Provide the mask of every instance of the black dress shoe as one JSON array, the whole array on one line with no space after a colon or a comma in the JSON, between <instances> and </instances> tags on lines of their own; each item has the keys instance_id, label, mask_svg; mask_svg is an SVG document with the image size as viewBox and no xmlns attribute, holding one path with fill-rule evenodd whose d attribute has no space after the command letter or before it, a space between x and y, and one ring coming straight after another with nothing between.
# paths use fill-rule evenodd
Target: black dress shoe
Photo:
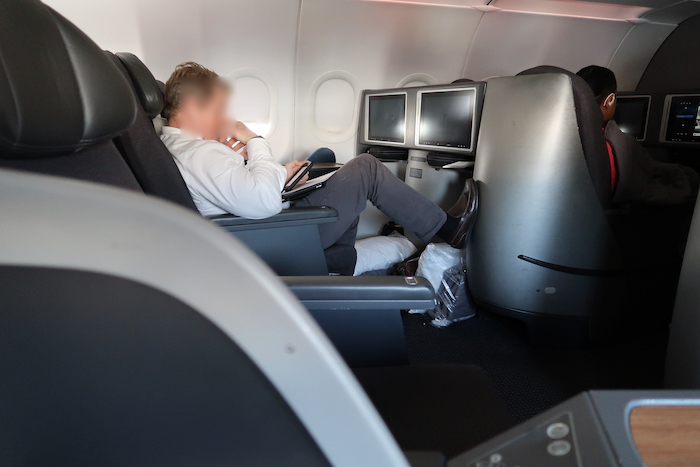
<instances>
[{"instance_id":1,"label":"black dress shoe","mask_svg":"<svg viewBox=\"0 0 700 467\"><path fill-rule=\"evenodd\" d=\"M459 220L457 226L452 234L446 240L452 247L460 249L464 248L474 225L477 215L479 202L478 183L473 179L468 179L465 184L464 190L456 204L446 212L447 214L456 218Z\"/></svg>"}]
</instances>

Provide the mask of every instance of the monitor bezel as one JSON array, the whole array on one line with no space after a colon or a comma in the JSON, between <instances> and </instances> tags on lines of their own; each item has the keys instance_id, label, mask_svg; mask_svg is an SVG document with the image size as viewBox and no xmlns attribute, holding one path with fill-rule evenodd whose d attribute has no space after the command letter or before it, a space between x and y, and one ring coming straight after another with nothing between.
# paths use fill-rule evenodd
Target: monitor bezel
<instances>
[{"instance_id":1,"label":"monitor bezel","mask_svg":"<svg viewBox=\"0 0 700 467\"><path fill-rule=\"evenodd\" d=\"M681 94L668 94L665 98L660 131L659 141L666 144L675 145L686 145L695 146L700 145L700 142L676 141L671 141L667 140L668 126L670 122L669 116L672 99L676 97L696 97L700 99L700 93L685 93Z\"/></svg>"},{"instance_id":2,"label":"monitor bezel","mask_svg":"<svg viewBox=\"0 0 700 467\"><path fill-rule=\"evenodd\" d=\"M652 99L651 95L647 94L641 95L643 94L630 94L626 95L617 95L618 102L620 99L637 98L646 98L647 102L647 110L644 128L643 138L636 140L642 142L646 141L648 134L649 123L651 110L651 103Z\"/></svg>"},{"instance_id":3,"label":"monitor bezel","mask_svg":"<svg viewBox=\"0 0 700 467\"><path fill-rule=\"evenodd\" d=\"M416 148L436 151L446 153L464 153L473 154L475 148L478 112L479 103L478 98L479 93L476 85L468 85L464 86L458 86L441 89L433 89L419 90L416 94L416 109L415 122L414 143ZM450 92L459 92L462 91L470 91L473 95L473 101L472 124L470 142L469 148L461 148L444 146L430 145L420 143L420 131L422 104L422 99L424 94L430 94Z\"/></svg>"},{"instance_id":4,"label":"monitor bezel","mask_svg":"<svg viewBox=\"0 0 700 467\"><path fill-rule=\"evenodd\" d=\"M408 109L409 105L408 98L408 92L404 91L391 91L387 92L370 92L365 94L364 111L364 140L369 144L375 144L400 147L405 147L407 143L408 125ZM372 139L369 136L369 127L370 121L369 117L370 107L370 97L380 97L383 96L404 96L404 122L403 141L399 143Z\"/></svg>"}]
</instances>

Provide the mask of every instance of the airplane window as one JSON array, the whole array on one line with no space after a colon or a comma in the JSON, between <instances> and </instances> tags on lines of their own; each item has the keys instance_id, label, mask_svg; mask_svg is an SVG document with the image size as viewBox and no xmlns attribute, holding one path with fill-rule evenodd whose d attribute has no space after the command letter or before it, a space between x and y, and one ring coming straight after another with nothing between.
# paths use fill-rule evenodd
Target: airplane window
<instances>
[{"instance_id":1,"label":"airplane window","mask_svg":"<svg viewBox=\"0 0 700 467\"><path fill-rule=\"evenodd\" d=\"M350 127L354 125L355 105L356 105L355 92L351 84L344 80L335 78L324 82L317 91L315 111L315 121L317 128L323 131L331 133L341 133L345 131Z\"/></svg>"},{"instance_id":2,"label":"airplane window","mask_svg":"<svg viewBox=\"0 0 700 467\"><path fill-rule=\"evenodd\" d=\"M234 97L231 104L230 112L232 116L245 123L255 132L264 136L269 136L270 126L270 92L267 85L260 79L253 77L241 77L233 80L234 92Z\"/></svg>"},{"instance_id":3,"label":"airplane window","mask_svg":"<svg viewBox=\"0 0 700 467\"><path fill-rule=\"evenodd\" d=\"M407 88L411 87L415 87L426 86L429 84L419 81L412 81L402 86Z\"/></svg>"}]
</instances>

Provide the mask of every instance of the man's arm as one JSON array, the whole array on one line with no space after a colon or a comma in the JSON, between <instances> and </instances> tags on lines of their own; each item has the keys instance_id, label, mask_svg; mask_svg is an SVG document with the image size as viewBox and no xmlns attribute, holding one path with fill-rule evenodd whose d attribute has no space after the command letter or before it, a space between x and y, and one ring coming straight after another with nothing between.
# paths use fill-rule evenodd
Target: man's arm
<instances>
[{"instance_id":1,"label":"man's arm","mask_svg":"<svg viewBox=\"0 0 700 467\"><path fill-rule=\"evenodd\" d=\"M280 212L282 208L281 192L286 178L286 169L273 159L268 141L257 138L249 143L249 162L246 167L244 158L222 144L212 141L201 141L189 163L188 182L200 195L221 209L234 215L254 219L267 218Z\"/></svg>"}]
</instances>

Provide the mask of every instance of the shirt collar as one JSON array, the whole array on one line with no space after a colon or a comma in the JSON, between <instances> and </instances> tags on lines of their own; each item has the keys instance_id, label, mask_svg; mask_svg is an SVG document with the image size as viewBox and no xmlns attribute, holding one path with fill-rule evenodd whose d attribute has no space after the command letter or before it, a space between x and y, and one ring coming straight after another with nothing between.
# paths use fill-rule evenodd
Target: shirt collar
<instances>
[{"instance_id":1,"label":"shirt collar","mask_svg":"<svg viewBox=\"0 0 700 467\"><path fill-rule=\"evenodd\" d=\"M167 126L163 126L161 132L165 135L180 135L183 137L190 139L204 139L179 128L169 126L165 125Z\"/></svg>"}]
</instances>

